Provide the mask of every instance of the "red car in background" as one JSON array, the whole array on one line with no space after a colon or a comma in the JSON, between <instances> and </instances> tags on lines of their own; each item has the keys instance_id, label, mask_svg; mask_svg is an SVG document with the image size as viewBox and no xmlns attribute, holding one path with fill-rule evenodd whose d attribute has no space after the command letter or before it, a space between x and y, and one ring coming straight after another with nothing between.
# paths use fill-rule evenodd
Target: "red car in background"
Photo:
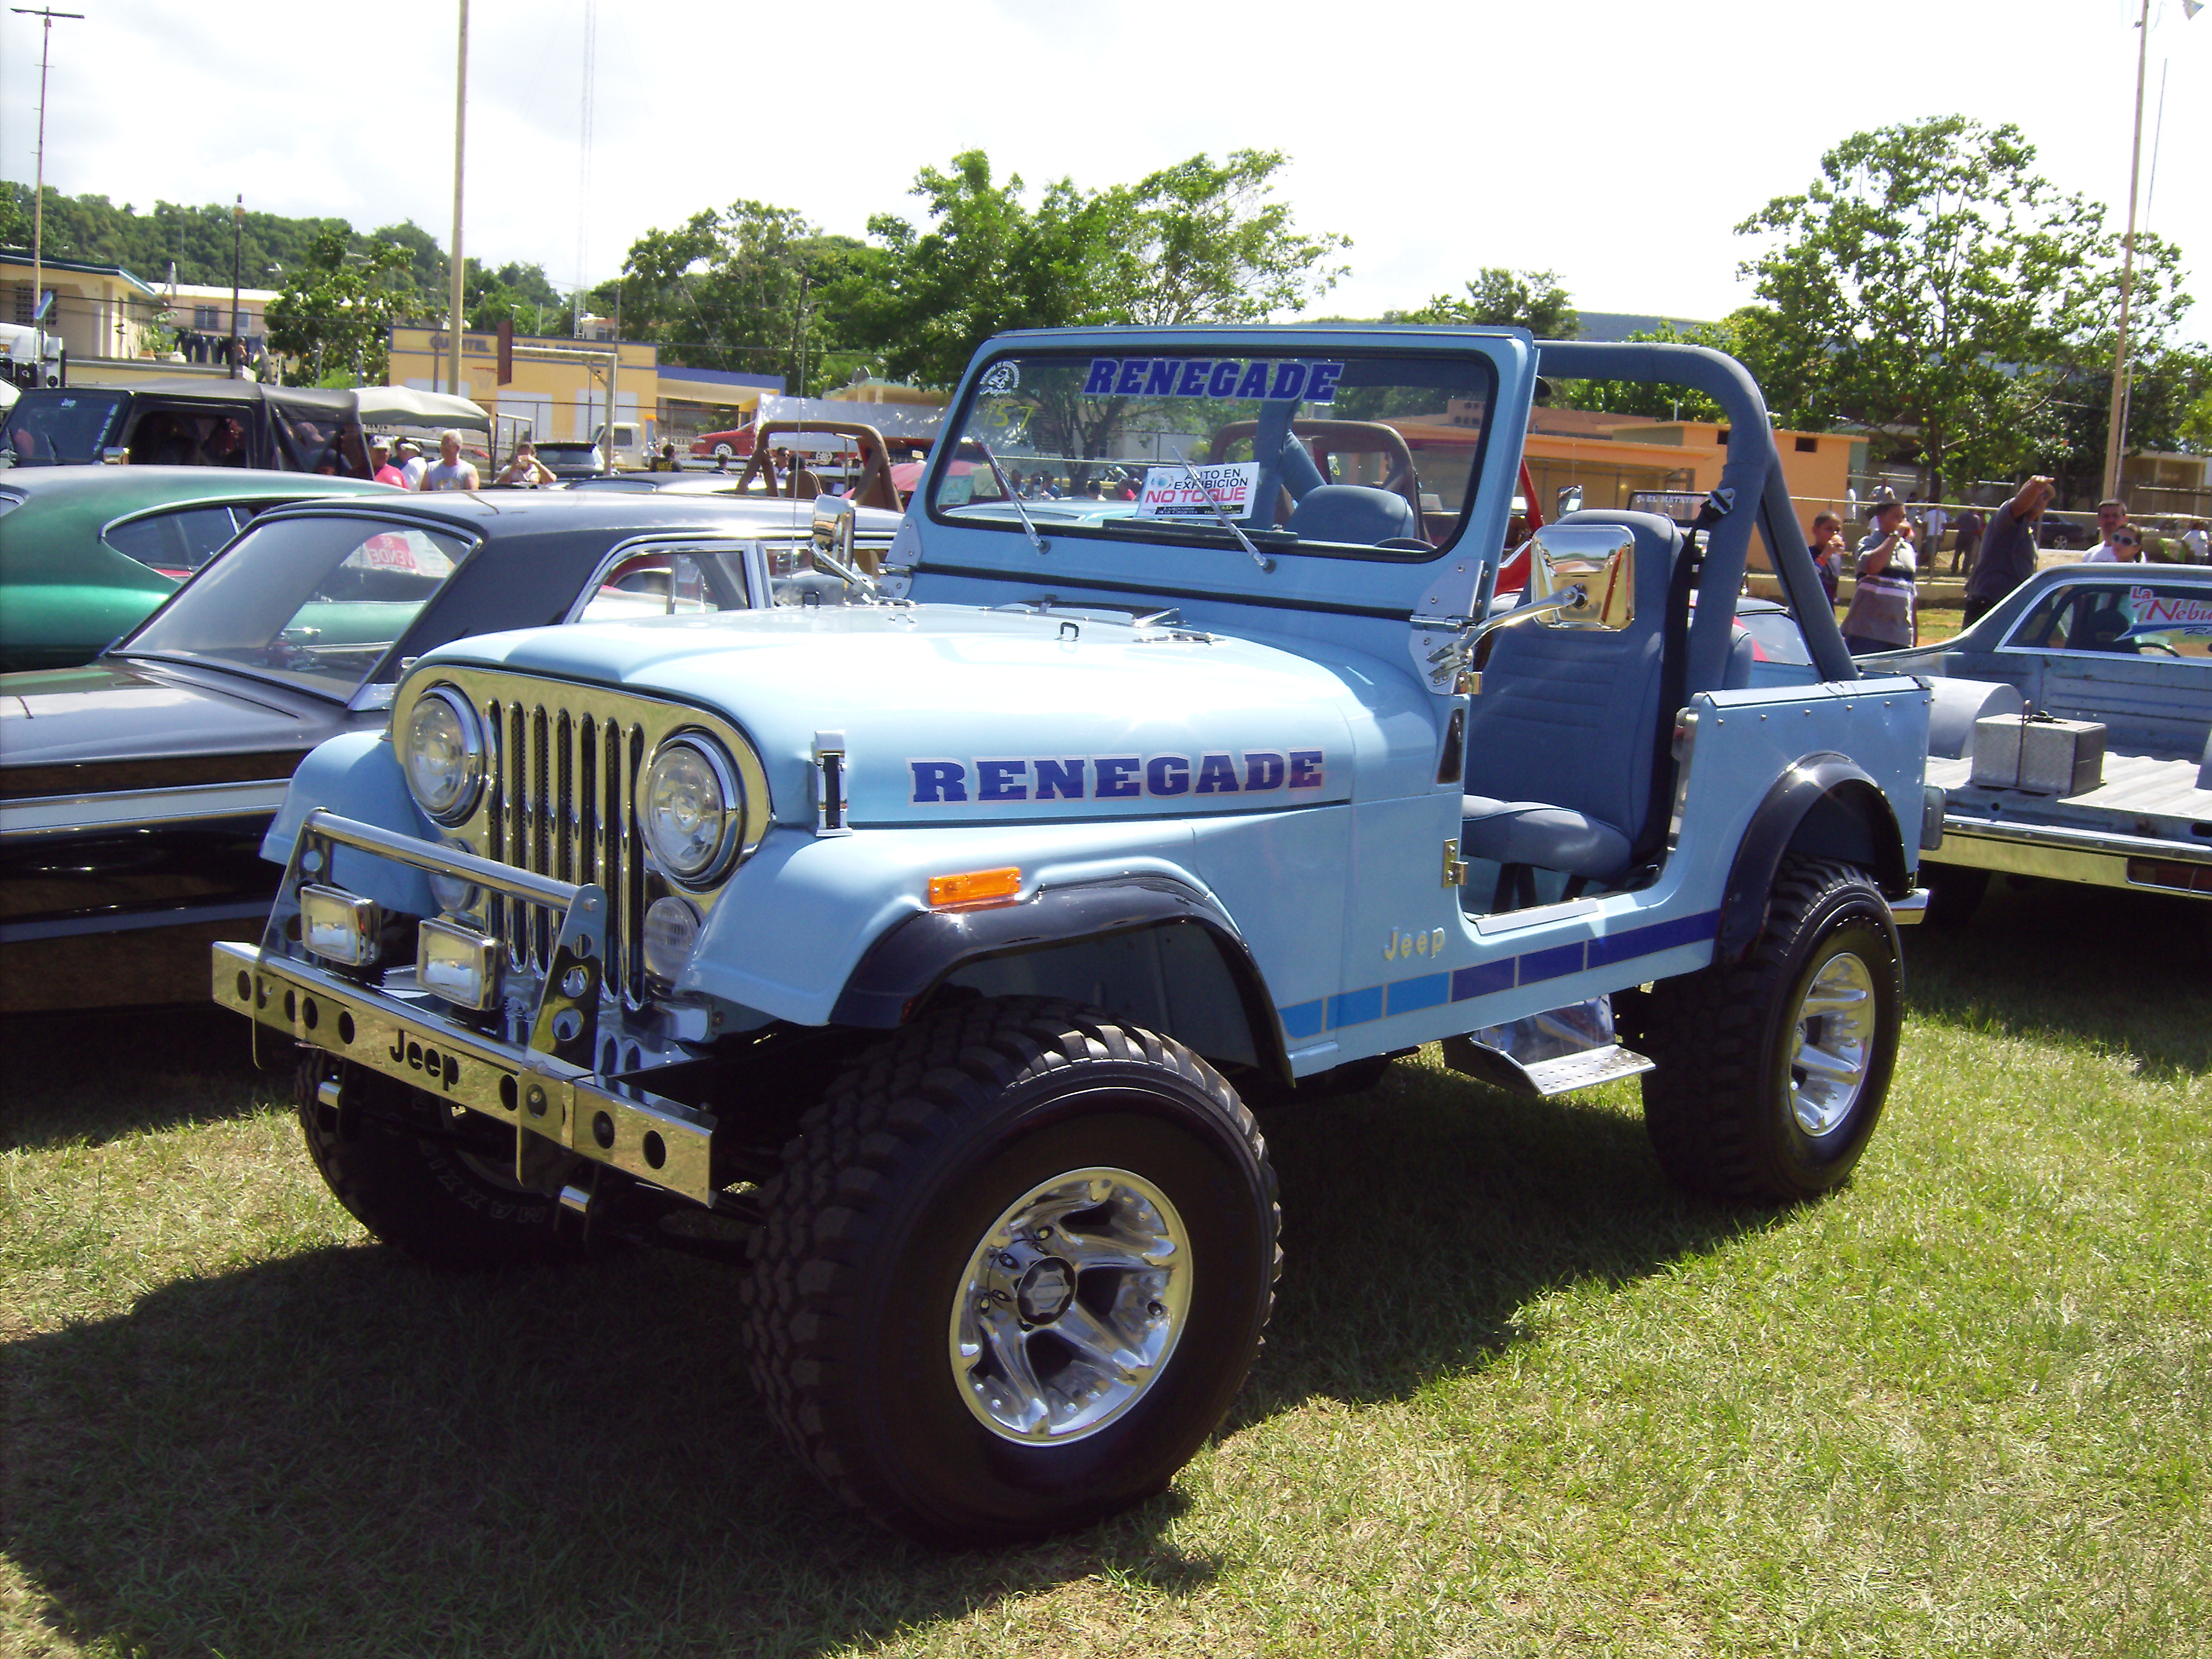
<instances>
[{"instance_id":1,"label":"red car in background","mask_svg":"<svg viewBox=\"0 0 2212 1659\"><path fill-rule=\"evenodd\" d=\"M737 428L701 434L691 441L690 453L692 458L725 460L749 458L754 450L754 434L752 428L749 425Z\"/></svg>"}]
</instances>

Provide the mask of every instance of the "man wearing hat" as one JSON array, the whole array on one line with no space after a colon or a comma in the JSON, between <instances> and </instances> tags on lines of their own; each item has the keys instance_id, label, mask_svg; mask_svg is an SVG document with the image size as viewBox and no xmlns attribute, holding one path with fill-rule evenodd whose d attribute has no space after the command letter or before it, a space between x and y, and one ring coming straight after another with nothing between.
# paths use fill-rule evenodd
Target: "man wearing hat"
<instances>
[{"instance_id":1,"label":"man wearing hat","mask_svg":"<svg viewBox=\"0 0 2212 1659\"><path fill-rule=\"evenodd\" d=\"M423 459L419 447L409 440L402 439L396 447L394 456L398 470L401 471L405 480L403 487L413 490L420 490L428 464Z\"/></svg>"},{"instance_id":2,"label":"man wearing hat","mask_svg":"<svg viewBox=\"0 0 2212 1659\"><path fill-rule=\"evenodd\" d=\"M371 475L375 481L404 489L409 488L403 471L391 464L391 444L388 439L380 435L372 437L369 445Z\"/></svg>"}]
</instances>

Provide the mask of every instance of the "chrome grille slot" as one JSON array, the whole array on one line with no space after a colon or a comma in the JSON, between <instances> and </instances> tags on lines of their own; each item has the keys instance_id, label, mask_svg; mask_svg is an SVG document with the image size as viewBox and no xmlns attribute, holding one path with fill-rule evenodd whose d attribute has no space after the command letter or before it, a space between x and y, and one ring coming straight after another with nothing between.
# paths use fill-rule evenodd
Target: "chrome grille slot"
<instances>
[{"instance_id":1,"label":"chrome grille slot","mask_svg":"<svg viewBox=\"0 0 2212 1659\"><path fill-rule=\"evenodd\" d=\"M575 708L509 700L485 705L486 729L500 733L493 758L487 842L492 856L505 863L562 881L601 886L608 899L606 984L633 1008L644 1004L641 935L645 872L632 817L633 790L647 746L643 726L590 707L587 694L579 694ZM495 896L493 931L505 941L511 969L542 975L550 957L558 919L543 906Z\"/></svg>"}]
</instances>

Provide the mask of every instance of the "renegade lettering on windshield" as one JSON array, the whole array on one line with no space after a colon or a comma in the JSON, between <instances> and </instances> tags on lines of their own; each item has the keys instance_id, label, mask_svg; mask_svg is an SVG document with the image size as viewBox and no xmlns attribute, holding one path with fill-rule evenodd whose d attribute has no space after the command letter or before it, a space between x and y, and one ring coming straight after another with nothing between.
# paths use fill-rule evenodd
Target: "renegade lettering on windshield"
<instances>
[{"instance_id":1,"label":"renegade lettering on windshield","mask_svg":"<svg viewBox=\"0 0 2212 1659\"><path fill-rule=\"evenodd\" d=\"M1333 402L1346 366L1343 362L1165 357L1093 358L1083 389L1085 395L1286 401Z\"/></svg>"},{"instance_id":2,"label":"renegade lettering on windshield","mask_svg":"<svg viewBox=\"0 0 2212 1659\"><path fill-rule=\"evenodd\" d=\"M1063 757L976 759L909 759L913 805L1005 804L1066 800L1108 800L1193 796L1224 797L1320 790L1324 787L1326 757L1322 748L1279 751L1242 751L1237 754Z\"/></svg>"}]
</instances>

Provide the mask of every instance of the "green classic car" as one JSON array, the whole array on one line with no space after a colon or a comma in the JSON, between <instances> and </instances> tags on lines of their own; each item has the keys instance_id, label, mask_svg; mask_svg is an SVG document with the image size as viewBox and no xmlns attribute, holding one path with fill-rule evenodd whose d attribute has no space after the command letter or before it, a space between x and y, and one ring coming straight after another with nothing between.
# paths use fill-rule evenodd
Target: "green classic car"
<instances>
[{"instance_id":1,"label":"green classic car","mask_svg":"<svg viewBox=\"0 0 2212 1659\"><path fill-rule=\"evenodd\" d=\"M94 465L10 469L0 474L0 672L63 668L87 662L146 617L257 514L275 505L325 495L392 494L386 485L309 474L224 468Z\"/></svg>"}]
</instances>

